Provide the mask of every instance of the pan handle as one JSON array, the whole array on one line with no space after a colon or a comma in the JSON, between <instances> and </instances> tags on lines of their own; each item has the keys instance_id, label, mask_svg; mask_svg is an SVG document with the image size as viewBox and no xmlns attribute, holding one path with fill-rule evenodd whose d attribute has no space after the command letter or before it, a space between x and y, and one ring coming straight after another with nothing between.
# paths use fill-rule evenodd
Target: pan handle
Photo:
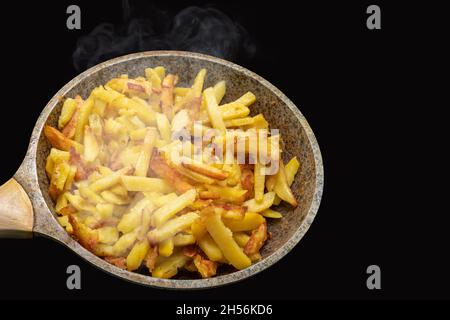
<instances>
[{"instance_id":1,"label":"pan handle","mask_svg":"<svg viewBox=\"0 0 450 320\"><path fill-rule=\"evenodd\" d=\"M31 234L33 227L33 208L30 200L27 194L19 183L13 178L12 178L0 187L0 236L12 236L16 235L19 236L23 232Z\"/></svg>"}]
</instances>

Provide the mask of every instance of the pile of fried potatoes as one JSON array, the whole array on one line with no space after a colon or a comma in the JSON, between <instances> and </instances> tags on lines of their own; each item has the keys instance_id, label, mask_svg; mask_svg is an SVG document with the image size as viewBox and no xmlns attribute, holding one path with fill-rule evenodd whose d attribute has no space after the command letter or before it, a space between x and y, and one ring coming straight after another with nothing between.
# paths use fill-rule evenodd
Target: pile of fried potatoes
<instances>
[{"instance_id":1,"label":"pile of fried potatoes","mask_svg":"<svg viewBox=\"0 0 450 320\"><path fill-rule=\"evenodd\" d=\"M226 163L218 162L211 148L225 137L228 130L239 129L244 133L250 130L268 130L269 125L262 114L250 116L250 105L257 99L250 91L231 103L220 104L226 92L226 83L222 81L204 90L205 69L199 70L191 87L177 87L178 77L167 73L164 67L145 68L145 76L132 79L125 75L110 80L106 85L95 88L85 101L79 96L64 100L57 127L45 126L44 133L52 147L46 162L46 172L49 178L49 195L55 202L55 208L60 224L88 250L118 267L131 271L148 269L153 277L170 278L182 270L197 272L204 278L215 276L220 264L229 264L238 269L242 269L261 259L260 250L270 236L265 218L279 219L283 216L270 208L284 201L295 207L297 202L290 188L300 165L296 157L283 165L279 150L268 145L267 156L279 158L279 168L275 174L264 175L258 160L253 164L239 164L236 158ZM174 160L172 155L187 147L200 157L193 158L184 155ZM193 144L194 127L203 133L203 139L199 147ZM189 134L191 139L173 138L173 133L183 131ZM208 129L214 129L223 135L206 138ZM250 147L245 151L249 157L254 150Z\"/></svg>"}]
</instances>

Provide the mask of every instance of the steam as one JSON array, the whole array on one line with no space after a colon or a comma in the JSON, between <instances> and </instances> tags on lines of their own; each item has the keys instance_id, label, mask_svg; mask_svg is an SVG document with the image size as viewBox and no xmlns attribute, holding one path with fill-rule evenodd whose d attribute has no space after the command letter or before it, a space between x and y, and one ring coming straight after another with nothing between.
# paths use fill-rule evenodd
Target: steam
<instances>
[{"instance_id":1,"label":"steam","mask_svg":"<svg viewBox=\"0 0 450 320\"><path fill-rule=\"evenodd\" d=\"M103 23L94 28L88 35L80 37L73 55L73 63L77 71L81 71L106 60L129 53L152 50L179 50L203 53L233 61L252 58L256 50L255 45L244 28L220 11L214 8L189 7L182 10L172 17L160 10L153 8L145 13L143 17L138 15L129 5L128 1L123 0L123 7L124 22L118 26L110 23Z\"/></svg>"}]
</instances>

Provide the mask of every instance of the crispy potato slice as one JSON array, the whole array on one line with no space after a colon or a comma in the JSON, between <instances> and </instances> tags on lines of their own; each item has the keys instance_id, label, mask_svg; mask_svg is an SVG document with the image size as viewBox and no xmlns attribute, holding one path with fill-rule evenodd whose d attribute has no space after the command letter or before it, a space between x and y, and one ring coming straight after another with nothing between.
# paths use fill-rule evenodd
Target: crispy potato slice
<instances>
[{"instance_id":1,"label":"crispy potato slice","mask_svg":"<svg viewBox=\"0 0 450 320\"><path fill-rule=\"evenodd\" d=\"M89 251L94 252L99 240L98 237L98 232L89 228L77 220L74 215L69 215L68 218L71 225L73 229L73 234L78 240L81 245Z\"/></svg>"},{"instance_id":2,"label":"crispy potato slice","mask_svg":"<svg viewBox=\"0 0 450 320\"><path fill-rule=\"evenodd\" d=\"M247 190L243 190L238 188L230 187L225 187L214 185L206 185L207 190L214 194L218 195L220 200L225 202L229 202L235 204L242 204L245 198L245 196L247 192Z\"/></svg>"},{"instance_id":3,"label":"crispy potato slice","mask_svg":"<svg viewBox=\"0 0 450 320\"><path fill-rule=\"evenodd\" d=\"M236 268L240 270L248 267L252 264L250 260L243 251L234 240L231 231L224 224L221 219L220 213L214 211L207 214L206 219L206 226L209 233L221 250L225 258Z\"/></svg>"},{"instance_id":4,"label":"crispy potato slice","mask_svg":"<svg viewBox=\"0 0 450 320\"><path fill-rule=\"evenodd\" d=\"M228 173L222 170L216 168L210 165L205 164L199 161L185 157L184 156L181 160L182 165L190 170L211 178L219 180L224 180L228 177Z\"/></svg>"},{"instance_id":5,"label":"crispy potato slice","mask_svg":"<svg viewBox=\"0 0 450 320\"><path fill-rule=\"evenodd\" d=\"M249 256L255 255L253 254L259 253L260 248L263 246L268 237L267 228L267 224L268 223L264 222L256 229L252 231L252 234L249 240L246 244L243 252Z\"/></svg>"},{"instance_id":6,"label":"crispy potato slice","mask_svg":"<svg viewBox=\"0 0 450 320\"><path fill-rule=\"evenodd\" d=\"M213 276L216 275L217 267L217 262L212 261L204 258L199 254L197 254L194 258L194 263L198 271L202 277L203 278L208 278Z\"/></svg>"},{"instance_id":7,"label":"crispy potato slice","mask_svg":"<svg viewBox=\"0 0 450 320\"><path fill-rule=\"evenodd\" d=\"M44 129L44 133L46 137L52 146L52 147L65 151L69 151L72 147L79 151L83 149L82 145L73 140L68 138L55 128L47 125L45 125Z\"/></svg>"},{"instance_id":8,"label":"crispy potato slice","mask_svg":"<svg viewBox=\"0 0 450 320\"><path fill-rule=\"evenodd\" d=\"M161 178L165 179L169 184L175 188L178 193L183 193L194 188L191 184L183 178L181 174L178 173L175 169L171 168L160 154L154 152L154 153L150 162L150 167L153 172Z\"/></svg>"}]
</instances>

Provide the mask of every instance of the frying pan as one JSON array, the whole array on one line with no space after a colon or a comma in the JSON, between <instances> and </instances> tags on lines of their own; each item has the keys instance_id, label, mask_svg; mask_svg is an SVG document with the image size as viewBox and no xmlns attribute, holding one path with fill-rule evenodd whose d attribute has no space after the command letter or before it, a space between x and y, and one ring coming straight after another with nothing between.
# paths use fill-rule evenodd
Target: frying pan
<instances>
[{"instance_id":1,"label":"frying pan","mask_svg":"<svg viewBox=\"0 0 450 320\"><path fill-rule=\"evenodd\" d=\"M33 131L26 156L13 178L0 187L0 234L4 236L33 235L42 235L60 242L97 267L123 279L149 286L177 289L209 288L231 283L247 278L269 267L289 252L302 238L311 224L318 210L323 190L323 170L321 154L315 137L306 120L295 105L281 92L267 81L250 71L233 63L213 57L195 53L175 51L152 51L128 55L107 61L91 68L67 83L48 103L39 117ZM277 210L283 213L283 219L269 221L269 230L273 237L266 243L261 252L263 259L245 270L220 269L216 277L205 279L193 278L193 275L180 275L174 279L160 279L144 274L123 270L96 256L84 248L67 233L57 222L53 203L48 194L48 179L45 173L45 162L50 150L50 146L43 135L43 128L45 124L56 126L62 105L61 97L73 97L79 93L85 99L93 89L122 74L128 74L132 77L142 76L145 67L163 65L169 73L179 74L181 86L187 86L202 67L208 70L205 86L210 86L221 80L225 80L227 84L226 102L236 99L247 91L252 91L258 99L251 107L252 116L262 112L272 128L278 128L283 138L283 160L287 161L294 156L298 157L301 167L292 186L293 191L299 203L298 207L294 210L288 205L281 204Z\"/></svg>"}]
</instances>

